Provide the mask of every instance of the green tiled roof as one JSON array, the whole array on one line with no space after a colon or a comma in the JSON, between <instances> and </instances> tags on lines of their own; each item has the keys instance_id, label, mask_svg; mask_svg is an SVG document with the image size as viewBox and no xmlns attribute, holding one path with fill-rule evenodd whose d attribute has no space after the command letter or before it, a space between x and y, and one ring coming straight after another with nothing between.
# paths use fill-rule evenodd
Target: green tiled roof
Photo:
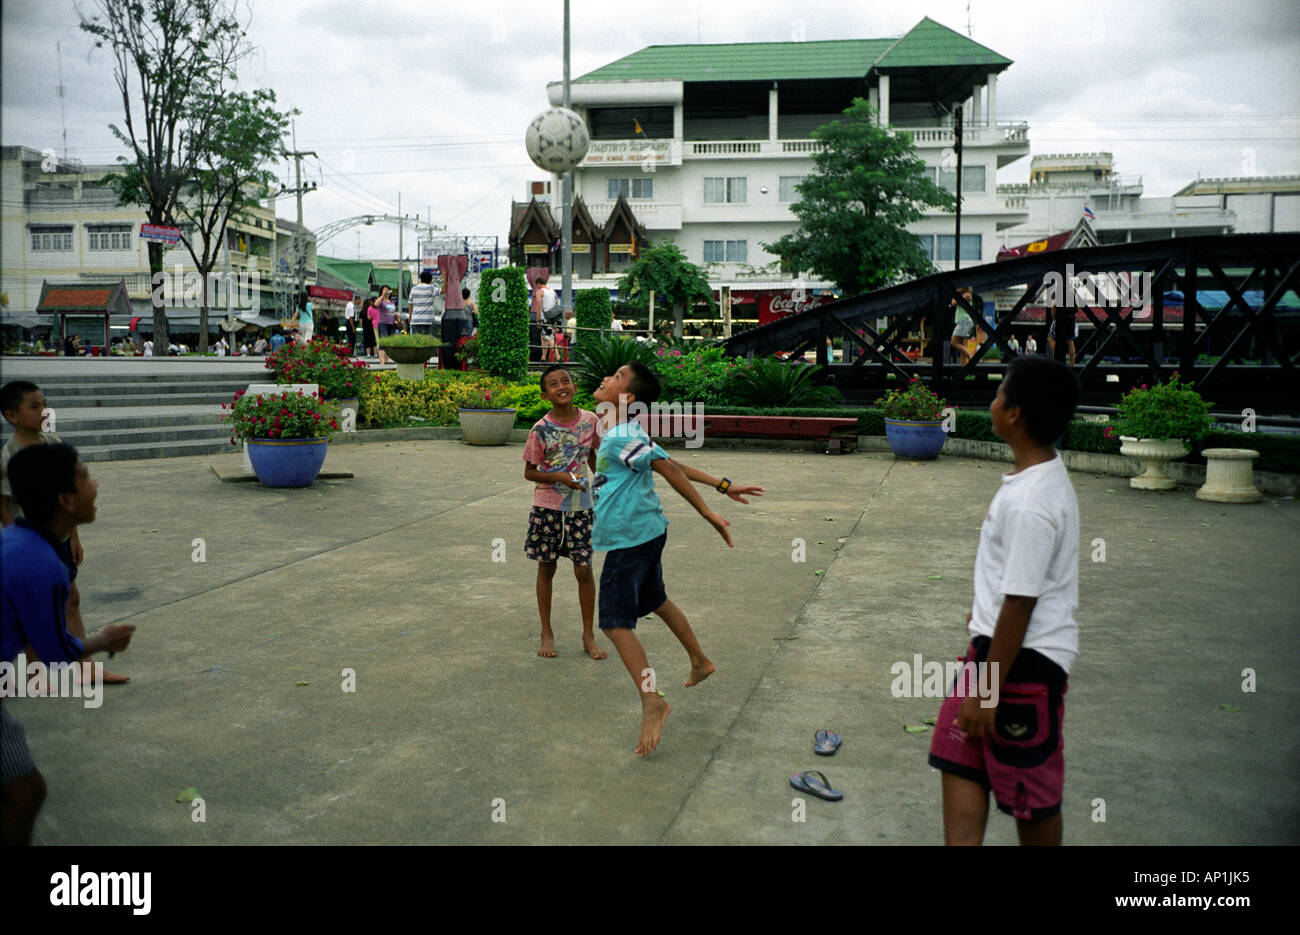
<instances>
[{"instance_id":1,"label":"green tiled roof","mask_svg":"<svg viewBox=\"0 0 1300 935\"><path fill-rule=\"evenodd\" d=\"M399 270L395 269L384 269L375 267L372 272L375 286L380 287L387 285L396 292ZM402 279L404 288L403 295L408 292L412 281L409 270L402 270L403 275Z\"/></svg>"},{"instance_id":2,"label":"green tiled roof","mask_svg":"<svg viewBox=\"0 0 1300 935\"><path fill-rule=\"evenodd\" d=\"M1011 61L969 38L926 17L890 47L874 64L877 69L908 67L980 65L1003 66L1011 65Z\"/></svg>"},{"instance_id":3,"label":"green tiled roof","mask_svg":"<svg viewBox=\"0 0 1300 935\"><path fill-rule=\"evenodd\" d=\"M831 40L823 41L675 45L651 46L581 76L577 81L634 80L732 81L863 78L871 69L928 66L988 65L1001 69L1012 63L1008 59L926 17L901 38Z\"/></svg>"},{"instance_id":4,"label":"green tiled roof","mask_svg":"<svg viewBox=\"0 0 1300 935\"><path fill-rule=\"evenodd\" d=\"M366 291L369 287L369 280L371 269L371 263L364 261L354 261L318 256L317 260L318 268L322 269L339 279L358 291Z\"/></svg>"}]
</instances>

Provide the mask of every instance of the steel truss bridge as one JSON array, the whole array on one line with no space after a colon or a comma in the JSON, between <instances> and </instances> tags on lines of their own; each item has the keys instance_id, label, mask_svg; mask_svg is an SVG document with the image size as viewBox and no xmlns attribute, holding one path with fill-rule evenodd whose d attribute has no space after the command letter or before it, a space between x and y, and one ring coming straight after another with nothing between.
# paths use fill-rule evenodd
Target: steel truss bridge
<instances>
[{"instance_id":1,"label":"steel truss bridge","mask_svg":"<svg viewBox=\"0 0 1300 935\"><path fill-rule=\"evenodd\" d=\"M1042 306L1052 284L1082 279L1139 282L1140 274L1149 274L1150 294L1138 298L1138 288L1118 301L1085 291L1092 299L1058 304L1059 334L1080 310L1093 330L1080 329L1074 368L1082 383L1084 405L1112 405L1133 385L1166 381L1175 371L1188 380L1221 412L1249 407L1261 414L1300 415L1300 234L1247 234L1185 238L1063 250L944 273L837 301L730 337L727 352L741 356L777 355L796 359L814 349L825 379L852 401L869 401L915 375L924 378L934 390L957 404L988 404L1006 364L984 359L995 346L1008 361L1013 355L1007 343L1014 323L1017 333L1032 329L1042 354L1048 352L1048 322L1015 321L1023 309ZM986 336L968 363L948 361L947 344L954 325L956 299ZM959 296L962 285L987 298L996 292L1022 292L1012 308L989 317ZM843 336L858 358L850 363L830 363L826 339ZM908 336L919 333L927 354L918 360L908 356ZM1207 291L1227 295L1220 307L1204 307ZM1165 297L1181 291L1181 308ZM1057 343L1057 359L1066 360L1064 342Z\"/></svg>"}]
</instances>

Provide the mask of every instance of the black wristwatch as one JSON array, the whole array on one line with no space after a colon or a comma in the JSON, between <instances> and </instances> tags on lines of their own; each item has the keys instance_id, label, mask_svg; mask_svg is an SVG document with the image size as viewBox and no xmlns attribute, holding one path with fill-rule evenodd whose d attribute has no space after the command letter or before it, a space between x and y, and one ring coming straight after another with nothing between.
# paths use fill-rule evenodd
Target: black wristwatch
<instances>
[{"instance_id":1,"label":"black wristwatch","mask_svg":"<svg viewBox=\"0 0 1300 935\"><path fill-rule=\"evenodd\" d=\"M731 481L727 478L724 477L716 487L716 490L722 493L726 493L729 489L731 485Z\"/></svg>"}]
</instances>

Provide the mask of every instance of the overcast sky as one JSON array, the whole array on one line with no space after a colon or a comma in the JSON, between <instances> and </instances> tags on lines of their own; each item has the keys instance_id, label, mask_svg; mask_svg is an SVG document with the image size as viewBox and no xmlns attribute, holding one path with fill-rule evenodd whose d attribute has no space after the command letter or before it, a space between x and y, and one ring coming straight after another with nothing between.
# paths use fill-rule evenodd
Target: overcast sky
<instances>
[{"instance_id":1,"label":"overcast sky","mask_svg":"<svg viewBox=\"0 0 1300 935\"><path fill-rule=\"evenodd\" d=\"M304 162L305 174L320 187L305 198L304 216L310 228L364 213L396 213L399 191L403 210L467 235L506 235L510 198L521 198L527 180L544 177L526 157L522 139L527 122L547 106L545 83L562 78L562 5L560 0L480 0L474 4L426 0L257 0L241 5L255 51L241 70L240 85L272 87L283 105L298 108L297 147L320 155ZM1033 154L1110 150L1121 174L1142 176L1147 196L1166 196L1199 176L1300 174L1300 5L1291 0L1236 2L1221 0L1095 0L1091 3L970 0L971 36L1014 62L998 79L998 120L1027 120ZM858 0L658 0L654 4L572 0L572 77L576 77L651 44L898 37L926 15L966 34L968 3L956 0L867 5ZM123 117L108 58L78 27L78 6L92 10L94 0L4 0L2 142L63 151L56 44L60 42L68 155L86 162L109 163L122 151L106 127ZM346 231L321 249L341 257L396 257L396 226ZM999 183L1027 181L1028 157L999 171ZM277 203L280 216L294 217L292 197ZM414 256L414 238L407 232L406 254Z\"/></svg>"}]
</instances>

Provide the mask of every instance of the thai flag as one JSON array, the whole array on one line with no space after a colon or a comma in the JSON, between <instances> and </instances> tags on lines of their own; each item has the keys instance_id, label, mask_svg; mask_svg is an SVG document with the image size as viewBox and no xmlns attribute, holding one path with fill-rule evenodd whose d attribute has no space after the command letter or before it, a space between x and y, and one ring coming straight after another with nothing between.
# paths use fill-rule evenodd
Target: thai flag
<instances>
[{"instance_id":1,"label":"thai flag","mask_svg":"<svg viewBox=\"0 0 1300 935\"><path fill-rule=\"evenodd\" d=\"M1083 208L1083 216L1090 220L1095 220L1096 216L1089 206L1085 204Z\"/></svg>"}]
</instances>

